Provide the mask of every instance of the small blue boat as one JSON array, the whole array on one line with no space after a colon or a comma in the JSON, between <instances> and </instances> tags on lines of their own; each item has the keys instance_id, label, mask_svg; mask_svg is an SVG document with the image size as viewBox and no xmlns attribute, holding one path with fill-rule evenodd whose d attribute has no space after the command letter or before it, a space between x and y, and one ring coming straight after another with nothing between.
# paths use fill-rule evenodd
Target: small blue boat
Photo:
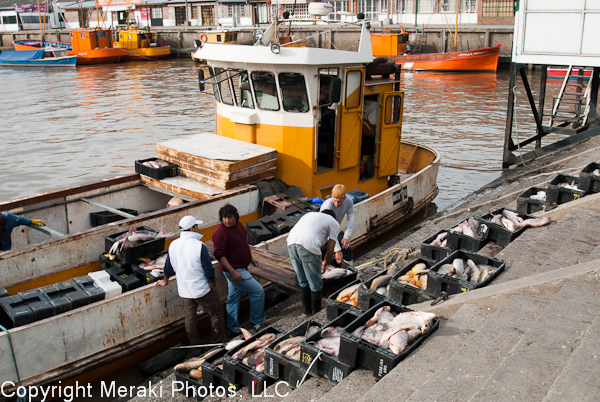
<instances>
[{"instance_id":1,"label":"small blue boat","mask_svg":"<svg viewBox=\"0 0 600 402\"><path fill-rule=\"evenodd\" d=\"M68 55L66 50L58 48L50 48L35 50L13 51L2 51L0 54L0 66L14 66L37 67L73 67L76 65L77 57L76 55Z\"/></svg>"}]
</instances>

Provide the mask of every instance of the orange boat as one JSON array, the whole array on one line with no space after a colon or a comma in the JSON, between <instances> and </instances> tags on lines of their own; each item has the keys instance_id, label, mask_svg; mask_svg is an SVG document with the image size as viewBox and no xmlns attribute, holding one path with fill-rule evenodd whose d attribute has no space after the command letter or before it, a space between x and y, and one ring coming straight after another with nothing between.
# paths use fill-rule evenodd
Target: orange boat
<instances>
[{"instance_id":1,"label":"orange boat","mask_svg":"<svg viewBox=\"0 0 600 402\"><path fill-rule=\"evenodd\" d=\"M59 47L67 50L68 55L78 55L77 64L96 64L117 62L125 58L128 54L127 49L113 47L112 40L111 30L98 28L94 29L84 28L78 28L70 32L71 44L60 42L44 41L44 47L50 46ZM41 40L16 40L12 42L16 50L35 50L41 48Z\"/></svg>"},{"instance_id":2,"label":"orange boat","mask_svg":"<svg viewBox=\"0 0 600 402\"><path fill-rule=\"evenodd\" d=\"M408 39L410 34L402 30L397 32L385 31L381 34L371 34L372 48L374 57L385 57L400 65L402 69L409 70L465 71L496 71L498 62L500 46L476 49L464 51L421 54L409 54L410 48Z\"/></svg>"}]
</instances>

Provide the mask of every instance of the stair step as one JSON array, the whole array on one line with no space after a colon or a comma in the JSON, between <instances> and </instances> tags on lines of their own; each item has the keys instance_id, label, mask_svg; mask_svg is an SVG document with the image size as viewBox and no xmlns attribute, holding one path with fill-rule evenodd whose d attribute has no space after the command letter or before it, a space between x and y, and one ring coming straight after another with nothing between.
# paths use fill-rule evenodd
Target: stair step
<instances>
[{"instance_id":1,"label":"stair step","mask_svg":"<svg viewBox=\"0 0 600 402\"><path fill-rule=\"evenodd\" d=\"M556 121L571 122L576 122L580 120L582 118L578 117L568 117L560 116L556 116L552 119Z\"/></svg>"},{"instance_id":2,"label":"stair step","mask_svg":"<svg viewBox=\"0 0 600 402\"><path fill-rule=\"evenodd\" d=\"M294 390L281 401L286 402L296 402L315 401L319 399L333 388L334 386L324 378L316 376L307 380L298 388ZM284 385L279 388L281 388L283 393ZM269 401L274 401L270 397Z\"/></svg>"},{"instance_id":3,"label":"stair step","mask_svg":"<svg viewBox=\"0 0 600 402\"><path fill-rule=\"evenodd\" d=\"M584 332L579 346L570 357L566 367L554 382L549 392L543 400L543 402L560 402L568 400L587 402L585 401L594 402L600 400L600 376L597 375L600 370L599 354L600 348L600 315L596 315L590 327Z\"/></svg>"},{"instance_id":4,"label":"stair step","mask_svg":"<svg viewBox=\"0 0 600 402\"><path fill-rule=\"evenodd\" d=\"M564 366L565 362L579 345L582 335L590 325L590 316L595 317L600 307L600 285L586 283L566 282L541 315L532 323L530 328L515 346L509 355L505 357L483 386L469 401L475 402L482 401L489 402L513 400L542 400Z\"/></svg>"},{"instance_id":5,"label":"stair step","mask_svg":"<svg viewBox=\"0 0 600 402\"><path fill-rule=\"evenodd\" d=\"M442 320L438 330L431 336L418 348L373 386L371 390L360 398L358 402L368 402L376 400L380 402L393 402L406 399L419 388L422 383L433 377L438 370L440 363L454 355L465 342L469 342L477 331L494 311L467 304L465 304L447 320ZM324 397L323 402L328 401ZM402 391L393 392L397 389Z\"/></svg>"},{"instance_id":6,"label":"stair step","mask_svg":"<svg viewBox=\"0 0 600 402\"><path fill-rule=\"evenodd\" d=\"M537 315L547 306L547 302L520 295L513 295L486 321L482 328L467 341L459 342L463 345L457 353L444 363L440 360L441 367L438 371L439 375L435 375L425 382L421 386L407 401L414 401L428 400L435 401L453 401L466 400L486 382L494 370L489 367L496 367L526 332Z\"/></svg>"},{"instance_id":7,"label":"stair step","mask_svg":"<svg viewBox=\"0 0 600 402\"><path fill-rule=\"evenodd\" d=\"M377 382L372 370L362 369L358 368L352 372L338 384L320 398L317 402L357 402L365 393L369 392Z\"/></svg>"}]
</instances>

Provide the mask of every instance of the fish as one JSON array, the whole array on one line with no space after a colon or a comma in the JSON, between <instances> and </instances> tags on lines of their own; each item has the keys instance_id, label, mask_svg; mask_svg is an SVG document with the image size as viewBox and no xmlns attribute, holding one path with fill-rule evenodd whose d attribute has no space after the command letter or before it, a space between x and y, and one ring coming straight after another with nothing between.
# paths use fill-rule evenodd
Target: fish
<instances>
[{"instance_id":1,"label":"fish","mask_svg":"<svg viewBox=\"0 0 600 402\"><path fill-rule=\"evenodd\" d=\"M451 276L454 275L454 274L456 270L453 264L443 264L437 271L439 274Z\"/></svg>"},{"instance_id":2,"label":"fish","mask_svg":"<svg viewBox=\"0 0 600 402\"><path fill-rule=\"evenodd\" d=\"M349 301L353 299L353 295L358 292L358 287L363 286L362 282L357 284L353 285L346 288L341 291L340 292L336 298L336 301L341 302L347 303ZM354 297L354 300L356 300L356 297ZM353 303L348 303L351 304Z\"/></svg>"},{"instance_id":3,"label":"fish","mask_svg":"<svg viewBox=\"0 0 600 402\"><path fill-rule=\"evenodd\" d=\"M600 169L595 169L592 171L592 175L599 176L600 176Z\"/></svg>"},{"instance_id":4,"label":"fish","mask_svg":"<svg viewBox=\"0 0 600 402\"><path fill-rule=\"evenodd\" d=\"M546 217L541 217L539 218L532 218L523 220L523 221L520 226L527 227L525 226L534 227L539 227L544 226L550 222L552 218Z\"/></svg>"},{"instance_id":5,"label":"fish","mask_svg":"<svg viewBox=\"0 0 600 402\"><path fill-rule=\"evenodd\" d=\"M376 289L375 292L382 295L386 295L389 289L388 290L388 286L383 286Z\"/></svg>"},{"instance_id":6,"label":"fish","mask_svg":"<svg viewBox=\"0 0 600 402\"><path fill-rule=\"evenodd\" d=\"M442 241L446 239L448 233L445 231L438 234L438 236L430 243L433 245L441 246L442 242Z\"/></svg>"},{"instance_id":7,"label":"fish","mask_svg":"<svg viewBox=\"0 0 600 402\"><path fill-rule=\"evenodd\" d=\"M386 272L386 275L392 275L392 276L396 274L399 270L399 269L396 263L392 263Z\"/></svg>"},{"instance_id":8,"label":"fish","mask_svg":"<svg viewBox=\"0 0 600 402\"><path fill-rule=\"evenodd\" d=\"M503 209L502 212L502 216L508 219L514 223L517 227L520 226L520 225L523 220L518 214L514 212L507 209Z\"/></svg>"},{"instance_id":9,"label":"fish","mask_svg":"<svg viewBox=\"0 0 600 402\"><path fill-rule=\"evenodd\" d=\"M480 238L480 236L476 233L478 233L480 224L478 220L472 217L469 217L467 220L469 226L472 231L474 236L472 237Z\"/></svg>"},{"instance_id":10,"label":"fish","mask_svg":"<svg viewBox=\"0 0 600 402\"><path fill-rule=\"evenodd\" d=\"M242 348L231 357L238 360L242 360L248 351L260 348L271 343L272 341L276 339L276 335L272 333L267 333Z\"/></svg>"},{"instance_id":11,"label":"fish","mask_svg":"<svg viewBox=\"0 0 600 402\"><path fill-rule=\"evenodd\" d=\"M163 230L157 232L145 230L137 230L133 226L129 231L122 235L118 236L115 240L113 244L110 248L108 253L114 255L121 249L125 247L131 247L143 243L147 241L161 238L172 237L173 233L169 233Z\"/></svg>"},{"instance_id":12,"label":"fish","mask_svg":"<svg viewBox=\"0 0 600 402\"><path fill-rule=\"evenodd\" d=\"M459 258L455 258L452 263L453 266L455 270L455 274L459 276L461 278L464 273L465 269L464 262L463 260Z\"/></svg>"},{"instance_id":13,"label":"fish","mask_svg":"<svg viewBox=\"0 0 600 402\"><path fill-rule=\"evenodd\" d=\"M412 324L420 328L422 334L426 333L430 328L433 323L433 321L437 316L433 313L417 311L412 311L408 312L404 312L399 314L393 319L394 325L403 325Z\"/></svg>"},{"instance_id":14,"label":"fish","mask_svg":"<svg viewBox=\"0 0 600 402\"><path fill-rule=\"evenodd\" d=\"M322 279L325 280L336 279L341 277L346 276L352 273L353 272L344 268L338 268L331 266L327 266L325 272L322 273Z\"/></svg>"},{"instance_id":15,"label":"fish","mask_svg":"<svg viewBox=\"0 0 600 402\"><path fill-rule=\"evenodd\" d=\"M220 348L216 348L206 353L200 357L194 359L190 361L178 364L174 368L175 371L185 373L189 373L191 370L200 368L205 360L209 357L223 349Z\"/></svg>"},{"instance_id":16,"label":"fish","mask_svg":"<svg viewBox=\"0 0 600 402\"><path fill-rule=\"evenodd\" d=\"M389 312L391 311L391 307L389 306L383 306L376 310L376 311L371 319L370 319L365 323L365 327L368 327L377 322L378 322L379 315L383 313L385 311Z\"/></svg>"},{"instance_id":17,"label":"fish","mask_svg":"<svg viewBox=\"0 0 600 402\"><path fill-rule=\"evenodd\" d=\"M225 347L226 350L228 351L233 349L245 341L244 339L236 339L238 340L233 340L227 343Z\"/></svg>"},{"instance_id":18,"label":"fish","mask_svg":"<svg viewBox=\"0 0 600 402\"><path fill-rule=\"evenodd\" d=\"M500 214L492 214L492 218L489 220L493 223L503 226L502 221L501 222L502 215ZM491 212L490 213L491 215Z\"/></svg>"},{"instance_id":19,"label":"fish","mask_svg":"<svg viewBox=\"0 0 600 402\"><path fill-rule=\"evenodd\" d=\"M519 229L519 226L517 225L511 220L505 217L502 217L501 220L502 225L508 230L512 232L513 232Z\"/></svg>"},{"instance_id":20,"label":"fish","mask_svg":"<svg viewBox=\"0 0 600 402\"><path fill-rule=\"evenodd\" d=\"M471 259L467 259L467 265L471 270L470 274L469 281L473 282L478 283L481 275L481 271L477 265Z\"/></svg>"},{"instance_id":21,"label":"fish","mask_svg":"<svg viewBox=\"0 0 600 402\"><path fill-rule=\"evenodd\" d=\"M192 369L189 373L189 375L191 378L198 379L202 379L202 371L198 369Z\"/></svg>"},{"instance_id":22,"label":"fish","mask_svg":"<svg viewBox=\"0 0 600 402\"><path fill-rule=\"evenodd\" d=\"M282 341L277 344L273 349L276 353L277 352L281 354L284 354L289 350L296 347L298 345L306 338L303 336L295 336Z\"/></svg>"},{"instance_id":23,"label":"fish","mask_svg":"<svg viewBox=\"0 0 600 402\"><path fill-rule=\"evenodd\" d=\"M544 191L539 191L535 194L532 194L529 198L533 200L545 201L546 199L546 192Z\"/></svg>"},{"instance_id":24,"label":"fish","mask_svg":"<svg viewBox=\"0 0 600 402\"><path fill-rule=\"evenodd\" d=\"M328 337L319 339L315 344L316 347L325 352L331 354L335 356L339 356L339 350L341 341L341 337L339 335L334 337Z\"/></svg>"},{"instance_id":25,"label":"fish","mask_svg":"<svg viewBox=\"0 0 600 402\"><path fill-rule=\"evenodd\" d=\"M373 279L369 288L371 290L375 290L380 287L382 286L386 286L390 281L392 277L392 275L382 275Z\"/></svg>"},{"instance_id":26,"label":"fish","mask_svg":"<svg viewBox=\"0 0 600 402\"><path fill-rule=\"evenodd\" d=\"M395 354L399 354L403 352L408 345L408 335L407 331L402 330L395 334L390 339L389 344L389 348L391 352Z\"/></svg>"},{"instance_id":27,"label":"fish","mask_svg":"<svg viewBox=\"0 0 600 402\"><path fill-rule=\"evenodd\" d=\"M557 184L557 186L573 190L578 190L577 182L573 181L571 183L567 182L564 182Z\"/></svg>"}]
</instances>

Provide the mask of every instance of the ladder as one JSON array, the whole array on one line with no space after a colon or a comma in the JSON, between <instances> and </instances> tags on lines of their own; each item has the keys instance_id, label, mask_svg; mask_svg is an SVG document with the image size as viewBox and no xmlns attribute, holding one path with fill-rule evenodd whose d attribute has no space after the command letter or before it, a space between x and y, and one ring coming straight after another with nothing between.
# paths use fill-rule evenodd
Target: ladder
<instances>
[{"instance_id":1,"label":"ladder","mask_svg":"<svg viewBox=\"0 0 600 402\"><path fill-rule=\"evenodd\" d=\"M549 127L561 123L572 124L573 128L583 127L586 124L590 108L590 95L591 91L592 73L588 76L584 75L587 71L593 72L593 68L583 67L576 67L570 65L565 76L564 80L558 95L553 98L552 112L550 115Z\"/></svg>"}]
</instances>

